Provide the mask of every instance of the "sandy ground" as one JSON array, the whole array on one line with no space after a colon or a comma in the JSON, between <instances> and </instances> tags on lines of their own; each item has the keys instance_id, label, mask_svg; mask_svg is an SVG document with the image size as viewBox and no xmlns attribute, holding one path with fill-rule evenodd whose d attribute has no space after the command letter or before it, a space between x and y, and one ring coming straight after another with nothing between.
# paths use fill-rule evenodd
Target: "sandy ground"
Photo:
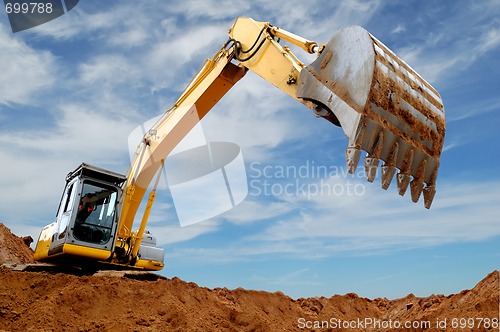
<instances>
[{"instance_id":1,"label":"sandy ground","mask_svg":"<svg viewBox=\"0 0 500 332\"><path fill-rule=\"evenodd\" d=\"M453 295L434 295L424 298L418 298L410 294L404 298L389 300L385 298L369 299L359 297L355 294L337 295L329 298L321 297L293 299L279 292L273 293L241 289L230 290L225 288L208 289L176 278L147 281L109 275L79 276L67 273L29 272L16 272L4 267L0 267L0 331L223 331L498 331L499 305L499 271L493 271L473 288ZM0 263L27 263L32 261L32 252L22 239L11 233L8 228L0 223Z\"/></svg>"}]
</instances>

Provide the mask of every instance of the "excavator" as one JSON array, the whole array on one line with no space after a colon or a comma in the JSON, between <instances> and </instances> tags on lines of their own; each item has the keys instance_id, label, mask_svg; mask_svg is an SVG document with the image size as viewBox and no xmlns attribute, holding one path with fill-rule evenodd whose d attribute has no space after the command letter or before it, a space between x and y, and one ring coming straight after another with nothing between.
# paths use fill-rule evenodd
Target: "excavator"
<instances>
[{"instance_id":1,"label":"excavator","mask_svg":"<svg viewBox=\"0 0 500 332\"><path fill-rule=\"evenodd\" d=\"M240 16L229 30L229 38L212 58L207 60L177 100L143 136L126 176L84 163L66 176L66 183L54 222L44 227L39 236L34 255L35 260L60 264L92 264L112 269L158 271L164 267L164 251L156 243L156 238L145 229L155 197L158 181L166 159L174 148L249 70L254 72L311 110L316 117L322 118L341 128L347 137L346 161L349 172L355 173L363 150L365 151L364 164L367 180L373 183L381 160L380 175L382 189L387 189L395 175L398 193L403 196L410 186L411 200L416 203L422 194L425 208L430 208L436 192L436 182L445 133L444 107L439 93L414 70L371 34L359 26L349 26L341 30L326 44L319 44L267 23ZM290 43L317 58L307 66L283 43ZM133 231L134 219L149 186L151 188L138 229Z\"/></svg>"}]
</instances>

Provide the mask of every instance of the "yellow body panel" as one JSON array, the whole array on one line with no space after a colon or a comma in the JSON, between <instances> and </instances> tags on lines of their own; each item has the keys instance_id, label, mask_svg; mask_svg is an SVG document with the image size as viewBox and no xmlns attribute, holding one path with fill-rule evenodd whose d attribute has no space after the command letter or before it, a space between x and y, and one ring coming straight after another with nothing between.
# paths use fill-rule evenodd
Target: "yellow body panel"
<instances>
[{"instance_id":1,"label":"yellow body panel","mask_svg":"<svg viewBox=\"0 0 500 332\"><path fill-rule=\"evenodd\" d=\"M301 70L303 69L304 65L296 60L288 48L282 47L278 42L264 34L260 39L265 39L261 47L254 57L242 63L241 65L251 70L293 98L297 100L296 93L297 85L292 83L297 81ZM253 44L260 31L270 27L270 24L266 22L258 22L248 18L238 18L228 33L230 37L241 42L243 49L249 49Z\"/></svg>"},{"instance_id":2,"label":"yellow body panel","mask_svg":"<svg viewBox=\"0 0 500 332\"><path fill-rule=\"evenodd\" d=\"M93 248L84 246L69 244L64 244L63 249L63 253L65 254L84 257L87 258L92 258L97 260L101 260L103 261L108 259L111 255L111 251L107 250Z\"/></svg>"},{"instance_id":3,"label":"yellow body panel","mask_svg":"<svg viewBox=\"0 0 500 332\"><path fill-rule=\"evenodd\" d=\"M48 255L49 250L48 245L39 241L34 254L34 259L39 261L59 256L63 254L76 256L93 259L100 261L105 261L110 257L111 253L109 250L105 250L88 247L84 246L69 244L64 244L61 251L53 255Z\"/></svg>"},{"instance_id":4,"label":"yellow body panel","mask_svg":"<svg viewBox=\"0 0 500 332\"><path fill-rule=\"evenodd\" d=\"M40 234L35 250L34 255L34 259L38 261L38 260L42 260L48 258L48 253L50 245L52 241L52 236L57 226L57 224L55 223L51 223L43 228Z\"/></svg>"},{"instance_id":5,"label":"yellow body panel","mask_svg":"<svg viewBox=\"0 0 500 332\"><path fill-rule=\"evenodd\" d=\"M165 263L156 261L148 260L143 260L139 259L136 263L134 267L137 268L142 268L146 270L157 271L161 270L164 268L164 264Z\"/></svg>"}]
</instances>

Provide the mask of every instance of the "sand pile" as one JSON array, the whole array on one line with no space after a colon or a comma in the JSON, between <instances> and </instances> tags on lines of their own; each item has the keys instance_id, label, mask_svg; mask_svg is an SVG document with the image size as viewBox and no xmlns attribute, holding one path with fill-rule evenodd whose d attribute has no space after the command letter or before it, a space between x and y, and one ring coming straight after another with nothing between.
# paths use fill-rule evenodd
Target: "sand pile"
<instances>
[{"instance_id":1,"label":"sand pile","mask_svg":"<svg viewBox=\"0 0 500 332\"><path fill-rule=\"evenodd\" d=\"M15 272L3 266L0 270L0 331L212 331L498 331L499 299L499 271L493 271L472 289L448 296L432 295L426 298L418 298L412 295L397 300L362 298L352 293L340 296L293 299L279 292L273 293L240 289L231 290L224 288L208 289L176 278L151 281L137 280L109 275L79 276L62 273L34 272ZM20 238L12 234L5 226L0 224L0 262L28 262L31 251ZM489 318L489 322L478 318ZM474 324L471 329L466 323ZM408 323L412 325L400 326Z\"/></svg>"}]
</instances>

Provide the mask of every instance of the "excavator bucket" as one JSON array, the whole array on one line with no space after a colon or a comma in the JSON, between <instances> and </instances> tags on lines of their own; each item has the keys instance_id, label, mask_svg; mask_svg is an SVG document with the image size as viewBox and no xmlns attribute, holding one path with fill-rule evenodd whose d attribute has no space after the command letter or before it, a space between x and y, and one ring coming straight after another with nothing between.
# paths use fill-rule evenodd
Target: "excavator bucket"
<instances>
[{"instance_id":1,"label":"excavator bucket","mask_svg":"<svg viewBox=\"0 0 500 332\"><path fill-rule=\"evenodd\" d=\"M368 182L374 180L381 159L382 161L381 174L382 188L387 190L395 174L399 194L404 195L409 185L412 199L416 203L423 192L425 208L430 208L436 191L436 181L445 132L445 120L443 103L437 91L418 74L383 44L361 27L350 26L337 33L325 47L317 59L301 71L298 82L297 96L316 105L315 113L342 127L348 139L346 154L347 167L352 174L356 171L362 150L367 152L364 162L364 166Z\"/></svg>"}]
</instances>

